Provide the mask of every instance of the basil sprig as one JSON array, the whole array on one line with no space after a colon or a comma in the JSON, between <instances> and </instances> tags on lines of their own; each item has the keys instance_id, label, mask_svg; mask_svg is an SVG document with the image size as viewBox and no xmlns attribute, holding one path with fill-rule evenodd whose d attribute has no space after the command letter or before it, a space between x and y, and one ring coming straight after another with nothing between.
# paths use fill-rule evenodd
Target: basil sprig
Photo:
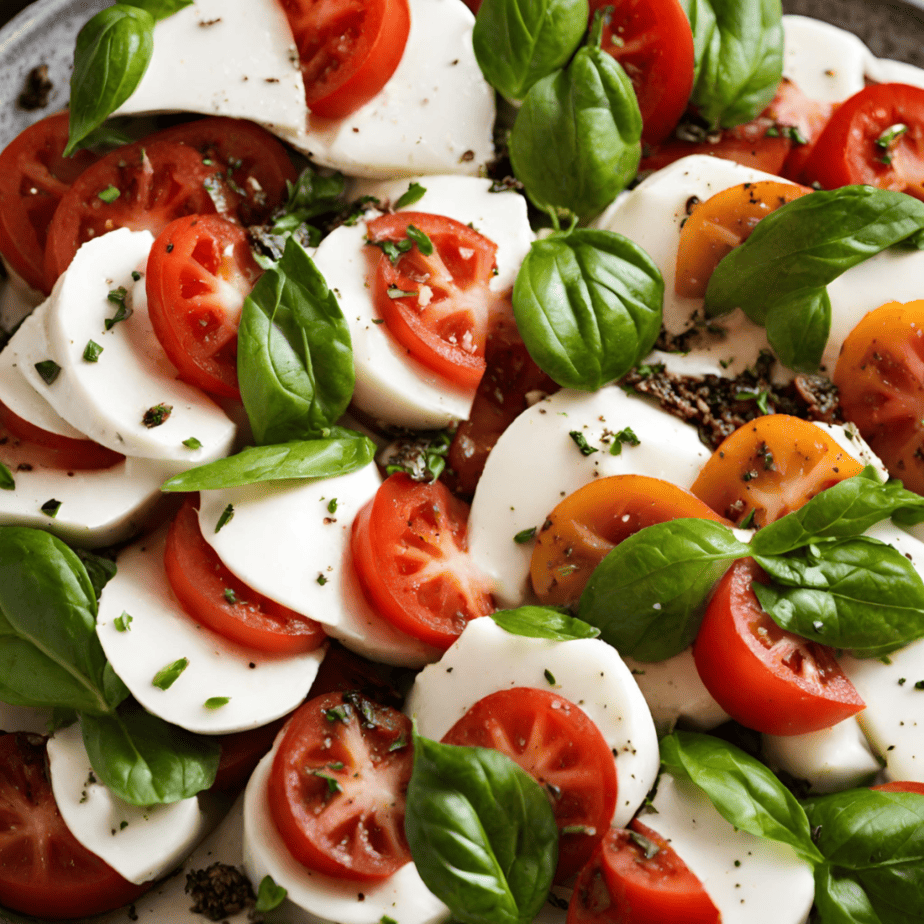
<instances>
[{"instance_id":1,"label":"basil sprig","mask_svg":"<svg viewBox=\"0 0 924 924\"><path fill-rule=\"evenodd\" d=\"M720 261L708 284L705 300L706 312L713 317L740 307L753 322L765 326L772 347L786 367L802 371L816 371L830 332L831 305L824 287L842 273L888 247L916 237L924 226L924 203L906 194L864 186L847 186L835 190L816 192L790 202L760 221L749 238Z\"/></svg>"},{"instance_id":2,"label":"basil sprig","mask_svg":"<svg viewBox=\"0 0 924 924\"><path fill-rule=\"evenodd\" d=\"M490 614L495 623L510 634L533 638L541 638L561 641L599 637L600 633L599 629L573 617L565 611L549 607L526 605L514 609L500 610Z\"/></svg>"},{"instance_id":3,"label":"basil sprig","mask_svg":"<svg viewBox=\"0 0 924 924\"><path fill-rule=\"evenodd\" d=\"M465 924L529 924L546 901L557 863L558 831L550 803L541 786L507 756L495 750L441 744L415 734L413 771L407 793L405 830L415 865L426 886L451 909L454 919Z\"/></svg>"},{"instance_id":4,"label":"basil sprig","mask_svg":"<svg viewBox=\"0 0 924 924\"><path fill-rule=\"evenodd\" d=\"M517 275L513 292L513 307L519 331L533 360L561 386L593 390L625 374L649 352L661 328L664 285L660 271L645 251L622 235L602 230L580 229L559 233L533 243Z\"/></svg>"},{"instance_id":5,"label":"basil sprig","mask_svg":"<svg viewBox=\"0 0 924 924\"><path fill-rule=\"evenodd\" d=\"M309 223L312 219L342 207L346 184L345 177L339 171L327 177L309 167L303 169L295 183L287 182L289 196L287 202L272 218L270 230L273 234L282 235L292 234ZM322 237L320 230L312 228L307 237L315 247Z\"/></svg>"}]
</instances>

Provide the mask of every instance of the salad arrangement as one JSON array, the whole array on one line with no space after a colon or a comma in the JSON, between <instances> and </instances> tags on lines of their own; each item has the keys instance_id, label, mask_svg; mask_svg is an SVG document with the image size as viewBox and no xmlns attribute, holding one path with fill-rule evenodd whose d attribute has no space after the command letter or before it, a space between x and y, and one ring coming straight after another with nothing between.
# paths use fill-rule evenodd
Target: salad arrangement
<instances>
[{"instance_id":1,"label":"salad arrangement","mask_svg":"<svg viewBox=\"0 0 924 924\"><path fill-rule=\"evenodd\" d=\"M309 697L252 775L244 805L244 858L265 912L288 895L312 920L531 921L568 895L567 921L665 920L674 901L704 922L753 916L769 894L751 869L747 909L723 892L738 857L717 874L682 843L695 817L715 817L721 841L791 885L771 914L828 921L915 921L921 895L921 777L799 800L758 760L720 738L682 730L657 738L658 692L639 693L648 665L690 655L709 706L768 736L850 727L869 699L838 649L865 660L904 655L924 634L924 585L897 527L921 523L922 498L867 466L860 436L778 415L785 389L750 370L732 379L739 429L709 458L692 431L610 385L616 378L660 375L650 358L671 310L703 308L702 328L740 308L753 351L763 337L801 390L830 353L833 327L851 361L834 371L843 406L894 476L918 488L921 413L888 416L900 343L915 349L917 310L894 310L857 345L838 332L836 279L890 248L917 249L924 220L913 159L919 135L913 86L862 90L840 108L805 97L782 77L783 23L773 1L623 4L484 0L466 59L483 74L471 105L482 112L487 83L517 105L507 140L513 180L477 178L481 126L446 147L410 132L402 142L431 149L449 176L392 178L392 165L367 164L352 199L341 174L303 169L266 130L223 117L166 126L141 139L114 138L110 114L128 109L158 51L158 23L208 30L207 2L148 0L106 8L78 37L70 114L41 121L0 154L0 251L25 284L47 295L6 346L4 487L30 509L12 511L0 535L3 702L49 711L51 794L39 744L20 735L5 738L18 819L34 826L38 803L70 858L71 882L52 899L35 863L0 883L3 903L40 916L81 915L125 903L201 837L216 790L238 788L290 710ZM298 48L296 124L270 127L328 169L355 163L344 141L403 105L403 68L424 16L420 2L375 2L335 23L328 5L288 2L266 15ZM617 199L639 172L703 151L832 189L791 198L754 171L725 199L685 196L684 240L700 251L673 294L665 264L616 227L643 197L696 172L730 188L715 160L678 161ZM118 468L135 484L134 466L166 494L195 492L166 531L149 528L113 559L81 549L124 540L157 522L150 490L102 524L70 519L74 503L48 486L79 473L81 491ZM520 432L545 417L559 429L548 456L567 448L573 485L533 516L493 486ZM326 635L376 662L423 669L402 712L363 691L369 678L324 675ZM128 838L155 817L177 832L158 871L129 864ZM485 506L506 505L521 527L504 532L509 564L484 561ZM676 432L677 488L632 453L658 432ZM372 459L396 426L428 431L418 444ZM860 119L864 133L829 173L849 119ZM750 636L765 640L735 658L739 678L729 685L726 652ZM473 20L458 0L439 1L466 36ZM636 817L663 767L652 814ZM867 732L890 772L900 759ZM112 827L86 822L88 801Z\"/></svg>"}]
</instances>

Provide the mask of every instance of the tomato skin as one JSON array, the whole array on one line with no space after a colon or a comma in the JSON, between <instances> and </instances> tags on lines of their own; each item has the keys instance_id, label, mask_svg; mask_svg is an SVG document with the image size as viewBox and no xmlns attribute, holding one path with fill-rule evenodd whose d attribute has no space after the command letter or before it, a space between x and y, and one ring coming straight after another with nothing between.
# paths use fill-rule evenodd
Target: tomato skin
<instances>
[{"instance_id":1,"label":"tomato skin","mask_svg":"<svg viewBox=\"0 0 924 924\"><path fill-rule=\"evenodd\" d=\"M805 95L793 81L784 77L781 81L776 96L765 112L780 127L789 127L797 130L800 140L794 141L784 164L780 171L781 175L799 183L803 182L804 168L810 157L815 145L837 106L833 103L814 100Z\"/></svg>"},{"instance_id":2,"label":"tomato skin","mask_svg":"<svg viewBox=\"0 0 924 924\"><path fill-rule=\"evenodd\" d=\"M313 651L323 643L326 634L318 623L277 603L248 587L229 571L203 537L199 526L195 499L189 496L171 523L167 536L164 555L164 564L171 587L183 607L192 618L233 642L261 651L279 654L293 654ZM227 589L236 600L232 603L226 596Z\"/></svg>"},{"instance_id":3,"label":"tomato skin","mask_svg":"<svg viewBox=\"0 0 924 924\"><path fill-rule=\"evenodd\" d=\"M353 694L331 693L310 700L297 710L284 732L273 761L268 784L268 799L274 823L293 857L311 870L353 881L378 881L392 874L411 859L404 832L404 805L413 759L411 721L400 712ZM372 715L372 721L360 717Z\"/></svg>"},{"instance_id":4,"label":"tomato skin","mask_svg":"<svg viewBox=\"0 0 924 924\"><path fill-rule=\"evenodd\" d=\"M410 30L410 9L408 0L355 0L345 3L332 0L282 0L282 6L288 18L298 47L308 107L317 116L334 119L348 116L375 97L392 76L401 60Z\"/></svg>"},{"instance_id":5,"label":"tomato skin","mask_svg":"<svg viewBox=\"0 0 924 924\"><path fill-rule=\"evenodd\" d=\"M363 507L354 519L351 536L351 550L356 573L364 592L377 613L401 631L437 648L446 649L456 640L470 620L495 611L486 577L476 570L467 553L468 505L451 495L442 483L416 483L403 473L395 473L383 482L373 499Z\"/></svg>"},{"instance_id":6,"label":"tomato skin","mask_svg":"<svg viewBox=\"0 0 924 924\"><path fill-rule=\"evenodd\" d=\"M895 302L888 303L867 314L844 341L833 376L845 417L855 423L863 437L885 464L891 476L901 480L908 489L924 494L924 344L924 300L903 304Z\"/></svg>"},{"instance_id":7,"label":"tomato skin","mask_svg":"<svg viewBox=\"0 0 924 924\"><path fill-rule=\"evenodd\" d=\"M47 774L44 738L20 733L0 735L0 904L13 910L43 919L61 919L81 917L115 909L140 897L153 883L138 885L128 882L100 858L81 845L66 826L57 807Z\"/></svg>"},{"instance_id":8,"label":"tomato skin","mask_svg":"<svg viewBox=\"0 0 924 924\"><path fill-rule=\"evenodd\" d=\"M147 265L146 284L150 318L154 330L169 359L177 368L182 380L218 396L240 398L237 376L237 334L243 302L262 272L252 255L246 233L243 228L217 215L190 215L171 222L153 244Z\"/></svg>"},{"instance_id":9,"label":"tomato skin","mask_svg":"<svg viewBox=\"0 0 924 924\"><path fill-rule=\"evenodd\" d=\"M873 786L870 788L876 791L899 793L910 793L924 795L924 783L916 781L905 781L891 781L886 783Z\"/></svg>"},{"instance_id":10,"label":"tomato skin","mask_svg":"<svg viewBox=\"0 0 924 924\"><path fill-rule=\"evenodd\" d=\"M590 0L590 22L599 10L610 7L612 12L603 25L601 48L622 65L633 84L643 120L642 141L650 145L660 143L670 134L685 111L693 85L694 71L694 46L692 32L687 16L678 0Z\"/></svg>"},{"instance_id":11,"label":"tomato skin","mask_svg":"<svg viewBox=\"0 0 924 924\"><path fill-rule=\"evenodd\" d=\"M556 881L565 881L579 871L609 828L615 810L618 786L614 757L598 728L577 705L550 691L518 687L499 691L479 700L442 738L442 743L491 748L505 753L542 785L549 796L559 829L577 826L585 827L588 833L561 833Z\"/></svg>"},{"instance_id":12,"label":"tomato skin","mask_svg":"<svg viewBox=\"0 0 924 924\"><path fill-rule=\"evenodd\" d=\"M828 728L860 712L865 704L838 664L831 649L800 637L779 627L762 609L752 588L754 581L765 581L765 575L751 558L734 563L719 584L708 606L693 648L694 660L700 677L712 696L727 713L746 727L763 733L777 735L799 735Z\"/></svg>"},{"instance_id":13,"label":"tomato skin","mask_svg":"<svg viewBox=\"0 0 924 924\"><path fill-rule=\"evenodd\" d=\"M291 715L291 713L268 724L238 732L214 736L218 742L221 750L219 763L214 781L209 791L235 794L245 786L255 768L264 755L270 751L276 736Z\"/></svg>"}]
</instances>

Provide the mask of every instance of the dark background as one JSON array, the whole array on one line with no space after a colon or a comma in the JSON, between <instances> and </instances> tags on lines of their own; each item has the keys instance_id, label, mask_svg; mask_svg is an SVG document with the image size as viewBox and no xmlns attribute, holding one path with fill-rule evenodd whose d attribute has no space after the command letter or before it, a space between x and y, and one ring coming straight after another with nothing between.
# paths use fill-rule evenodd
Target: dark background
<instances>
[{"instance_id":1,"label":"dark background","mask_svg":"<svg viewBox=\"0 0 924 924\"><path fill-rule=\"evenodd\" d=\"M27 6L30 0L0 0L0 26Z\"/></svg>"}]
</instances>

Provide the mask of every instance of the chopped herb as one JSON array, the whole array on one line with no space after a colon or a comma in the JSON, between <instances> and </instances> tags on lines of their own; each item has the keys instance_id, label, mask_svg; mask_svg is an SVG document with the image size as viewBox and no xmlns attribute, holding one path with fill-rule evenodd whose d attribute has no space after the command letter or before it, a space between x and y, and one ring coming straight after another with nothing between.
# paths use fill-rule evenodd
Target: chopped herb
<instances>
[{"instance_id":1,"label":"chopped herb","mask_svg":"<svg viewBox=\"0 0 924 924\"><path fill-rule=\"evenodd\" d=\"M233 504L229 503L220 516L216 524L215 533L217 533L234 517L234 509Z\"/></svg>"},{"instance_id":2,"label":"chopped herb","mask_svg":"<svg viewBox=\"0 0 924 924\"><path fill-rule=\"evenodd\" d=\"M544 671L544 676L547 682L551 685L555 685L556 680L553 674L546 668Z\"/></svg>"},{"instance_id":3,"label":"chopped herb","mask_svg":"<svg viewBox=\"0 0 924 924\"><path fill-rule=\"evenodd\" d=\"M762 390L758 392L744 391L734 394L734 400L739 401L745 401L754 400L762 414L770 414L769 403L769 392Z\"/></svg>"},{"instance_id":4,"label":"chopped herb","mask_svg":"<svg viewBox=\"0 0 924 924\"><path fill-rule=\"evenodd\" d=\"M202 447L202 443L197 437L191 437L183 440L182 445L192 450L198 449Z\"/></svg>"},{"instance_id":5,"label":"chopped herb","mask_svg":"<svg viewBox=\"0 0 924 924\"><path fill-rule=\"evenodd\" d=\"M4 464L0 462L0 489L5 490L15 490L15 480L9 468Z\"/></svg>"},{"instance_id":6,"label":"chopped herb","mask_svg":"<svg viewBox=\"0 0 924 924\"><path fill-rule=\"evenodd\" d=\"M744 529L748 529L752 528L756 512L756 508L751 508L747 514L738 525L738 528Z\"/></svg>"},{"instance_id":7,"label":"chopped herb","mask_svg":"<svg viewBox=\"0 0 924 924\"><path fill-rule=\"evenodd\" d=\"M42 504L40 508L41 512L51 518L55 518L62 504L61 500L51 499Z\"/></svg>"},{"instance_id":8,"label":"chopped herb","mask_svg":"<svg viewBox=\"0 0 924 924\"><path fill-rule=\"evenodd\" d=\"M83 353L83 358L86 362L90 362L94 363L98 361L100 355L103 351L103 347L91 339L87 343Z\"/></svg>"},{"instance_id":9,"label":"chopped herb","mask_svg":"<svg viewBox=\"0 0 924 924\"><path fill-rule=\"evenodd\" d=\"M924 680L919 680L914 684L914 688L917 690L924 690Z\"/></svg>"},{"instance_id":10,"label":"chopped herb","mask_svg":"<svg viewBox=\"0 0 924 924\"><path fill-rule=\"evenodd\" d=\"M582 455L588 456L598 451L596 448L589 445L584 435L580 431L574 430L569 432L569 435L576 444Z\"/></svg>"},{"instance_id":11,"label":"chopped herb","mask_svg":"<svg viewBox=\"0 0 924 924\"><path fill-rule=\"evenodd\" d=\"M130 614L123 610L120 616L115 618L113 621L113 625L117 632L122 632L130 631L130 625L134 618Z\"/></svg>"},{"instance_id":12,"label":"chopped herb","mask_svg":"<svg viewBox=\"0 0 924 924\"><path fill-rule=\"evenodd\" d=\"M220 708L226 705L230 702L230 697L222 696L218 696L214 697L211 697L205 701L204 708L212 710Z\"/></svg>"},{"instance_id":13,"label":"chopped herb","mask_svg":"<svg viewBox=\"0 0 924 924\"><path fill-rule=\"evenodd\" d=\"M907 678L903 677L902 677L898 679L898 686L902 686L907 682Z\"/></svg>"},{"instance_id":14,"label":"chopped herb","mask_svg":"<svg viewBox=\"0 0 924 924\"><path fill-rule=\"evenodd\" d=\"M536 527L530 527L517 532L513 538L515 543L520 544L526 544L534 538L536 534Z\"/></svg>"},{"instance_id":15,"label":"chopped herb","mask_svg":"<svg viewBox=\"0 0 924 924\"><path fill-rule=\"evenodd\" d=\"M572 825L563 826L560 830L560 834L585 834L592 833L592 829L590 829L585 825L578 824Z\"/></svg>"},{"instance_id":16,"label":"chopped herb","mask_svg":"<svg viewBox=\"0 0 924 924\"><path fill-rule=\"evenodd\" d=\"M398 922L394 919L387 915L383 915L380 920L379 924L398 924Z\"/></svg>"},{"instance_id":17,"label":"chopped herb","mask_svg":"<svg viewBox=\"0 0 924 924\"><path fill-rule=\"evenodd\" d=\"M105 189L101 191L97 194L99 199L107 203L113 203L120 197L121 191L112 184Z\"/></svg>"},{"instance_id":18,"label":"chopped herb","mask_svg":"<svg viewBox=\"0 0 924 924\"><path fill-rule=\"evenodd\" d=\"M613 440L610 449L610 454L616 456L620 455L624 444L634 447L640 445L640 440L630 427L627 427L613 435Z\"/></svg>"},{"instance_id":19,"label":"chopped herb","mask_svg":"<svg viewBox=\"0 0 924 924\"><path fill-rule=\"evenodd\" d=\"M349 716L346 710L340 707L335 707L333 708L324 710L324 715L327 721L333 723L339 721L345 723L349 722Z\"/></svg>"},{"instance_id":20,"label":"chopped herb","mask_svg":"<svg viewBox=\"0 0 924 924\"><path fill-rule=\"evenodd\" d=\"M396 286L392 285L385 291L389 298L396 299L406 297L418 296L420 292L414 291L409 291L403 290Z\"/></svg>"},{"instance_id":21,"label":"chopped herb","mask_svg":"<svg viewBox=\"0 0 924 924\"><path fill-rule=\"evenodd\" d=\"M49 359L35 363L35 369L46 384L50 385L56 380L61 371L61 367L55 362Z\"/></svg>"},{"instance_id":22,"label":"chopped herb","mask_svg":"<svg viewBox=\"0 0 924 924\"><path fill-rule=\"evenodd\" d=\"M342 787L335 778L319 770L312 770L311 774L326 781L328 790L329 793L334 794L342 792Z\"/></svg>"},{"instance_id":23,"label":"chopped herb","mask_svg":"<svg viewBox=\"0 0 924 924\"><path fill-rule=\"evenodd\" d=\"M883 149L888 149L898 137L904 134L908 131L908 125L901 123L896 123L884 130L875 140L875 145Z\"/></svg>"},{"instance_id":24,"label":"chopped herb","mask_svg":"<svg viewBox=\"0 0 924 924\"><path fill-rule=\"evenodd\" d=\"M367 239L368 244L379 247L390 260L392 264L396 264L402 255L410 251L413 245L412 241L406 239L398 241L393 241L385 239L378 241Z\"/></svg>"},{"instance_id":25,"label":"chopped herb","mask_svg":"<svg viewBox=\"0 0 924 924\"><path fill-rule=\"evenodd\" d=\"M434 250L434 246L431 240L423 231L412 225L408 225L406 231L408 238L417 244L420 253L425 256L431 255Z\"/></svg>"},{"instance_id":26,"label":"chopped herb","mask_svg":"<svg viewBox=\"0 0 924 924\"><path fill-rule=\"evenodd\" d=\"M423 197L427 190L424 186L416 182L412 182L405 193L401 195L395 204L395 208L399 209L417 203Z\"/></svg>"},{"instance_id":27,"label":"chopped herb","mask_svg":"<svg viewBox=\"0 0 924 924\"><path fill-rule=\"evenodd\" d=\"M142 274L137 270L133 270L131 274L133 281L137 282L142 278Z\"/></svg>"},{"instance_id":28,"label":"chopped herb","mask_svg":"<svg viewBox=\"0 0 924 924\"><path fill-rule=\"evenodd\" d=\"M184 658L179 659L163 668L157 672L152 680L152 685L162 690L166 690L170 688L188 666L189 662L188 658Z\"/></svg>"},{"instance_id":29,"label":"chopped herb","mask_svg":"<svg viewBox=\"0 0 924 924\"><path fill-rule=\"evenodd\" d=\"M401 737L395 741L389 746L388 751L393 752L403 749L407 746L407 742L405 738Z\"/></svg>"},{"instance_id":30,"label":"chopped herb","mask_svg":"<svg viewBox=\"0 0 924 924\"><path fill-rule=\"evenodd\" d=\"M171 415L173 407L162 403L150 408L145 412L142 418L142 424L147 428L151 429L162 425Z\"/></svg>"},{"instance_id":31,"label":"chopped herb","mask_svg":"<svg viewBox=\"0 0 924 924\"><path fill-rule=\"evenodd\" d=\"M224 598L230 605L236 605L238 602L238 597L235 591L231 588L224 588L223 593Z\"/></svg>"},{"instance_id":32,"label":"chopped herb","mask_svg":"<svg viewBox=\"0 0 924 924\"><path fill-rule=\"evenodd\" d=\"M319 572L316 581L318 585L323 586L328 582L327 578L323 573Z\"/></svg>"},{"instance_id":33,"label":"chopped herb","mask_svg":"<svg viewBox=\"0 0 924 924\"><path fill-rule=\"evenodd\" d=\"M337 509L338 503L336 498L332 498L327 505L327 509L330 514L336 513Z\"/></svg>"},{"instance_id":34,"label":"chopped herb","mask_svg":"<svg viewBox=\"0 0 924 924\"><path fill-rule=\"evenodd\" d=\"M287 891L284 887L277 885L270 875L266 875L261 881L258 889L258 893L254 907L255 911L261 914L272 910L280 905L287 895Z\"/></svg>"},{"instance_id":35,"label":"chopped herb","mask_svg":"<svg viewBox=\"0 0 924 924\"><path fill-rule=\"evenodd\" d=\"M659 847L654 842L640 834L630 830L629 835L630 839L642 850L645 859L650 860L659 853Z\"/></svg>"},{"instance_id":36,"label":"chopped herb","mask_svg":"<svg viewBox=\"0 0 924 924\"><path fill-rule=\"evenodd\" d=\"M132 311L128 306L126 301L128 292L124 286L120 286L118 289L112 290L108 293L107 298L111 302L115 303L118 307L114 316L105 320L104 324L106 331L110 331L116 324L126 320L131 316Z\"/></svg>"}]
</instances>

